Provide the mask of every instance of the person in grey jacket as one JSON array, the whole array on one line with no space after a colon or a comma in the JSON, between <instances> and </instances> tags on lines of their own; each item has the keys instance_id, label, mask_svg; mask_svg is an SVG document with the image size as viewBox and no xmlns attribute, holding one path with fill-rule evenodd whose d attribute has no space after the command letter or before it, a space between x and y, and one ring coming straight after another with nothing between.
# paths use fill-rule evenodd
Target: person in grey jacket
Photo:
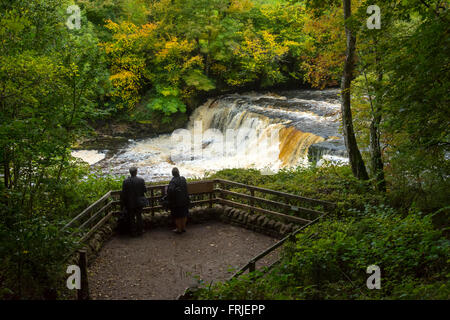
<instances>
[{"instance_id":1,"label":"person in grey jacket","mask_svg":"<svg viewBox=\"0 0 450 320\"><path fill-rule=\"evenodd\" d=\"M173 177L169 184L167 188L168 201L168 205L170 209L172 216L175 220L176 229L172 231L178 234L186 231L186 225L188 214L190 201L187 188L187 183L185 178L181 176L177 168L173 168L172 173Z\"/></svg>"}]
</instances>

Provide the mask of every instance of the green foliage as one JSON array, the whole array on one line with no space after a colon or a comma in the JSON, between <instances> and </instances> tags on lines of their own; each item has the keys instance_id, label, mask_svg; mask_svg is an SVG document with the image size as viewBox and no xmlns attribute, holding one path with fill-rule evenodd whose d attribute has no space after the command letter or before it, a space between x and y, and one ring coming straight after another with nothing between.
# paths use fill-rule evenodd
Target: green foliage
<instances>
[{"instance_id":1,"label":"green foliage","mask_svg":"<svg viewBox=\"0 0 450 320\"><path fill-rule=\"evenodd\" d=\"M85 166L73 166L66 170L59 181L54 178L48 178L44 187L40 189L33 202L33 212L29 213L20 205L24 195L23 191L13 191L0 186L0 196L4 199L9 199L6 203L0 201L0 210L2 214L0 218L0 279L1 287L7 289L0 293L0 297L4 299L56 299L60 290L65 283L61 280L65 273L65 260L76 247L76 239L70 236L70 230L61 231L62 227L72 218L108 191L120 189L123 177L105 176L92 172Z\"/></svg>"},{"instance_id":2,"label":"green foliage","mask_svg":"<svg viewBox=\"0 0 450 320\"><path fill-rule=\"evenodd\" d=\"M263 273L256 271L253 275L244 274L238 278L235 278L227 282L219 282L211 284L207 286L204 284L199 286L199 290L195 292L195 298L201 300L205 299L210 300L287 300L292 298L286 293L274 290L272 279L261 278L257 281L255 281L255 277L261 277Z\"/></svg>"},{"instance_id":3,"label":"green foliage","mask_svg":"<svg viewBox=\"0 0 450 320\"><path fill-rule=\"evenodd\" d=\"M215 85L214 85L213 81L203 74L200 70L196 69L191 72L184 77L184 80L187 86L192 87L193 87L197 90L202 91L209 91L215 89Z\"/></svg>"},{"instance_id":4,"label":"green foliage","mask_svg":"<svg viewBox=\"0 0 450 320\"><path fill-rule=\"evenodd\" d=\"M1 258L0 279L2 290L0 294L0 299L56 299L57 291L61 286L61 277L64 260L71 251L76 248L76 241L65 232L60 232L65 220L51 221L44 216L37 216L32 218L25 216L18 210L7 215L2 215L0 225L0 254Z\"/></svg>"},{"instance_id":5,"label":"green foliage","mask_svg":"<svg viewBox=\"0 0 450 320\"><path fill-rule=\"evenodd\" d=\"M299 167L294 169L284 169L273 175L262 175L257 170L247 169L229 169L221 170L212 176L265 188L332 202L338 205L334 214L353 215L348 210L354 208L363 209L366 204L377 204L384 203L385 199L384 195L373 191L369 183L358 180L353 175L350 168L346 166L331 166L303 168ZM276 200L276 196L270 199Z\"/></svg>"},{"instance_id":6,"label":"green foliage","mask_svg":"<svg viewBox=\"0 0 450 320\"><path fill-rule=\"evenodd\" d=\"M49 181L48 186L53 187L51 190L53 196L51 199L47 199L53 203L43 203L41 212L44 212L51 208L47 215L51 216L59 215L62 217L73 217L102 196L107 192L111 190L120 190L124 177L108 175L105 175L98 171L94 171L84 164L76 164L66 169L64 174L59 182L53 184Z\"/></svg>"},{"instance_id":7,"label":"green foliage","mask_svg":"<svg viewBox=\"0 0 450 320\"><path fill-rule=\"evenodd\" d=\"M259 278L252 282L247 277L227 283L217 284L211 288L201 289L197 294L197 298L254 299L271 299L279 297L293 299L449 299L450 289L448 285L448 263L450 256L450 242L442 236L441 232L434 229L430 217L416 213L403 217L391 208L384 206L373 207L368 205L364 211L354 211L355 216L340 220L329 220L316 224L297 236L295 243L291 243L287 246L280 264L263 278ZM381 290L369 290L366 285L367 277L366 268L371 265L378 265L381 270Z\"/></svg>"},{"instance_id":8,"label":"green foliage","mask_svg":"<svg viewBox=\"0 0 450 320\"><path fill-rule=\"evenodd\" d=\"M385 170L386 179L391 190L390 196L400 205L416 207L424 211L432 212L448 204L448 196L445 191L449 186L447 177L449 173L448 155L449 149L449 127L450 119L447 111L448 107L449 76L448 69L449 62L448 51L449 41L447 35L449 30L448 10L435 9L440 1L430 1L428 5L420 1L411 0L398 2L384 1L377 3L383 13L381 30L368 30L365 25L367 2L363 2L351 23L353 27L358 33L358 66L359 76L355 82L353 102L355 114L355 124L360 144L364 148L369 147L369 129L371 120L379 116L380 123L378 130Z\"/></svg>"},{"instance_id":9,"label":"green foliage","mask_svg":"<svg viewBox=\"0 0 450 320\"><path fill-rule=\"evenodd\" d=\"M180 126L185 122L188 103L211 92L219 93L245 86L254 89L291 82L305 82L318 87L337 84L341 73L345 46L340 1L162 0L79 0L82 11L82 30L68 30L64 24L67 8L73 1L47 0L0 0L0 200L0 298L51 298L58 286L55 282L61 269L61 258L75 246L73 240L60 230L62 224L108 190L120 188L121 178L99 175L70 157L70 147L86 130L88 121L111 116L121 116L128 121L136 121L160 130ZM352 100L358 142L365 150L370 144L369 126L379 116L378 133L388 190L386 194L373 191L373 181L363 182L356 180L347 166L283 170L271 177L252 170L231 169L220 171L213 176L333 202L338 205L332 219L310 229L287 251L281 266L268 276L253 282L248 276L201 291L200 297L271 299L300 298L325 298L448 299L448 244L432 226L430 217L417 212L433 213L440 226L448 224L449 152L448 8L436 0L426 1L414 0L396 1L378 0L383 14L381 30L368 30L365 25L369 1L353 1L353 16L347 23L357 36L357 71ZM382 268L382 291L365 290L365 266L378 263Z\"/></svg>"},{"instance_id":10,"label":"green foliage","mask_svg":"<svg viewBox=\"0 0 450 320\"><path fill-rule=\"evenodd\" d=\"M60 231L63 223L86 205L78 191L90 191L93 195L106 189L98 187L106 180L98 179L96 193L93 189L77 190L88 170L77 166L70 157L70 147L75 140L86 131L86 120L105 115L100 102L109 90L109 76L102 51L98 47L98 40L90 23L83 19L81 30L69 30L62 22L67 19L66 11L69 1L0 1L0 35L2 43L0 50L0 161L2 175L0 181L0 238L1 261L0 280L5 298L55 298L63 259L73 247L74 242L68 235Z\"/></svg>"},{"instance_id":11,"label":"green foliage","mask_svg":"<svg viewBox=\"0 0 450 320\"><path fill-rule=\"evenodd\" d=\"M158 95L153 107L169 115L175 113L175 107L179 112L181 104L212 90L227 91L236 87L250 86L258 88L271 86L291 81L301 81L306 71L311 77L307 77L309 82L315 72L310 60L307 66L302 62L318 55L316 48L305 43L313 38L318 31L308 33L308 38L300 31L311 16L301 4L284 1L265 3L248 1L200 0L202 1L180 0L171 1L166 0L148 3L148 19L139 23L129 18L116 19L107 21L106 27L111 33L109 40L102 44L109 58L113 86L112 97L120 108L131 111L139 102L139 94L145 91L153 90L161 94L160 88L170 88L179 92L175 95L180 101L176 103L174 99L163 101ZM332 44L326 48L331 54L322 56L322 64L319 77L321 85L332 82L321 78L337 78L329 75L328 71L333 68L338 70L342 59L333 59L340 47L335 45L339 40L334 36ZM325 58L338 61L332 67L326 66ZM337 34L331 23L327 23L333 35ZM133 5L141 5L143 1L134 1Z\"/></svg>"},{"instance_id":12,"label":"green foliage","mask_svg":"<svg viewBox=\"0 0 450 320\"><path fill-rule=\"evenodd\" d=\"M167 116L171 116L170 115L179 111L184 112L186 111L186 107L180 99L176 97L172 96L167 96L165 97L159 97L152 99L150 103L146 106L151 110L155 111L159 111L163 113Z\"/></svg>"}]
</instances>

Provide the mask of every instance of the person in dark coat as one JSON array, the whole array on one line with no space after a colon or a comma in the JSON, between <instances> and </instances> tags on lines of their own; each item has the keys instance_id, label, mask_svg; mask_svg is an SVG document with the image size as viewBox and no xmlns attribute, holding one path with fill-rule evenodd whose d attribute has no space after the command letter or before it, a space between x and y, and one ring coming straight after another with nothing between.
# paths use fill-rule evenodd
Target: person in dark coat
<instances>
[{"instance_id":1,"label":"person in dark coat","mask_svg":"<svg viewBox=\"0 0 450 320\"><path fill-rule=\"evenodd\" d=\"M134 236L143 234L142 210L145 205L146 200L145 195L147 191L144 179L137 177L137 168L133 167L129 171L131 176L124 180L122 187L122 190L120 198L121 202L121 209L126 208L128 215L130 226L130 233Z\"/></svg>"},{"instance_id":2,"label":"person in dark coat","mask_svg":"<svg viewBox=\"0 0 450 320\"><path fill-rule=\"evenodd\" d=\"M168 204L171 211L172 216L175 220L176 229L172 231L178 234L186 231L186 225L190 202L187 187L187 183L185 178L181 176L177 168L173 168L172 173L173 177L169 184L167 188Z\"/></svg>"}]
</instances>

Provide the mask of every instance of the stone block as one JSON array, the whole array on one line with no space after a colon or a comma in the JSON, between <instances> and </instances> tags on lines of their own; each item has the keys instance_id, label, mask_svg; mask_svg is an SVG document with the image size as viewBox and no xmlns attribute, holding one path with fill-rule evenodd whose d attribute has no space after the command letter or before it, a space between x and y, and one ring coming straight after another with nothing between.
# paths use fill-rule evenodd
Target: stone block
<instances>
[{"instance_id":1,"label":"stone block","mask_svg":"<svg viewBox=\"0 0 450 320\"><path fill-rule=\"evenodd\" d=\"M237 216L237 220L241 223L243 223L244 219L244 214L245 216L246 212L240 210Z\"/></svg>"},{"instance_id":2,"label":"stone block","mask_svg":"<svg viewBox=\"0 0 450 320\"><path fill-rule=\"evenodd\" d=\"M261 215L259 215L259 216L256 221L256 222L258 226L262 226L263 222L264 222L265 216Z\"/></svg>"},{"instance_id":3,"label":"stone block","mask_svg":"<svg viewBox=\"0 0 450 320\"><path fill-rule=\"evenodd\" d=\"M239 215L239 210L235 208L234 207L231 211L230 218L234 220L236 220Z\"/></svg>"},{"instance_id":4,"label":"stone block","mask_svg":"<svg viewBox=\"0 0 450 320\"><path fill-rule=\"evenodd\" d=\"M246 224L249 216L249 214L250 213L246 212L242 215L242 223L245 224Z\"/></svg>"},{"instance_id":5,"label":"stone block","mask_svg":"<svg viewBox=\"0 0 450 320\"><path fill-rule=\"evenodd\" d=\"M276 231L279 233L283 224L282 223L278 221L278 223L277 221L274 225L275 232Z\"/></svg>"},{"instance_id":6,"label":"stone block","mask_svg":"<svg viewBox=\"0 0 450 320\"><path fill-rule=\"evenodd\" d=\"M253 214L249 214L249 215L247 219L247 224L250 225L254 225L256 221L257 217Z\"/></svg>"},{"instance_id":7,"label":"stone block","mask_svg":"<svg viewBox=\"0 0 450 320\"><path fill-rule=\"evenodd\" d=\"M266 228L267 228L267 226L270 220L268 217L264 217L263 221L262 222L261 227Z\"/></svg>"}]
</instances>

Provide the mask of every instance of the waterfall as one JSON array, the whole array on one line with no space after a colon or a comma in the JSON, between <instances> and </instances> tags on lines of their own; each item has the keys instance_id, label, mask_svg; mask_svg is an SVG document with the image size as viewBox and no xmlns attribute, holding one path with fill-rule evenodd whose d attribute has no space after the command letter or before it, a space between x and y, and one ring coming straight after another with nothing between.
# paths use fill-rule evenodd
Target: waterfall
<instances>
[{"instance_id":1,"label":"waterfall","mask_svg":"<svg viewBox=\"0 0 450 320\"><path fill-rule=\"evenodd\" d=\"M289 166L294 166L300 162L300 160L304 162L307 158L308 151L310 146L314 144L325 140L323 137L317 136L311 133L305 133L300 131L293 127L283 128L280 131L280 148L279 159L281 160L284 167Z\"/></svg>"},{"instance_id":2,"label":"waterfall","mask_svg":"<svg viewBox=\"0 0 450 320\"><path fill-rule=\"evenodd\" d=\"M126 174L129 166L137 166L140 174L147 179L158 180L170 178L170 169L175 165L179 168L182 174L188 177L202 177L205 173L227 168L254 168L269 172L275 172L282 168L306 165L310 161L319 161L327 157L344 159L346 155L342 137L339 132L340 116L340 106L337 100L337 90L316 91L312 90L284 91L277 94L263 94L255 93L226 95L207 101L193 112L186 128L176 130L172 135L161 135L157 137L134 142L110 158L105 159L96 164L106 172L114 174Z\"/></svg>"}]
</instances>

